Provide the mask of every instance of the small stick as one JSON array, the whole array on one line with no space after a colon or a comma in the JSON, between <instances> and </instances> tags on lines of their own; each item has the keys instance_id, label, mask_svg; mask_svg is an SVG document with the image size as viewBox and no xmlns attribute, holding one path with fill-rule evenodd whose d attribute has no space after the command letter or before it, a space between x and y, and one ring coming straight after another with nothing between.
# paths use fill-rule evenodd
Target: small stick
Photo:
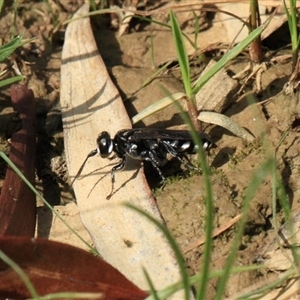
<instances>
[{"instance_id":1,"label":"small stick","mask_svg":"<svg viewBox=\"0 0 300 300\"><path fill-rule=\"evenodd\" d=\"M219 235L228 229L233 225L238 222L239 219L241 218L242 214L238 214L238 215L228 222L227 224L220 228L215 229L212 235L212 239L213 238ZM190 251L196 247L201 245L204 244L206 239L203 237L201 237L201 238L191 243L186 247L182 250L184 254Z\"/></svg>"}]
</instances>

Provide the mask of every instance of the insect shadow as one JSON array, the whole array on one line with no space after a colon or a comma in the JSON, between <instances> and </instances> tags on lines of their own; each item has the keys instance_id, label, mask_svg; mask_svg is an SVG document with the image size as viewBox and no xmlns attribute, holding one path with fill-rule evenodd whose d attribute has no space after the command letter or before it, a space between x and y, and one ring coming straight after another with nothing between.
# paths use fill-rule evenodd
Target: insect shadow
<instances>
[{"instance_id":1,"label":"insect shadow","mask_svg":"<svg viewBox=\"0 0 300 300\"><path fill-rule=\"evenodd\" d=\"M110 163L103 167L95 169L92 171L86 174L82 175L80 174L82 170L82 168L81 167L79 171L73 180L71 184L71 188L72 187L74 182L75 182L75 179L79 181L89 176L98 175L100 174L101 169L102 170L108 167L109 166L114 165L114 163ZM102 179L104 179L108 174L109 176L110 172L101 172L105 174L99 178L90 191L87 197L88 199L92 192ZM78 175L79 174L81 175Z\"/></svg>"},{"instance_id":2,"label":"insect shadow","mask_svg":"<svg viewBox=\"0 0 300 300\"><path fill-rule=\"evenodd\" d=\"M106 177L109 173L108 171L107 173L103 175L103 176L98 179L90 191L87 197L88 199L89 197L90 196L92 192L102 179Z\"/></svg>"},{"instance_id":3,"label":"insect shadow","mask_svg":"<svg viewBox=\"0 0 300 300\"><path fill-rule=\"evenodd\" d=\"M108 175L109 173L110 172L102 172L100 171L108 167L108 166L115 165L112 163L108 164L107 165L100 168L95 169L92 171L86 174L81 175L81 174L75 178L79 181L82 180L87 177L95 175L103 174L104 173L104 176L101 177L101 179ZM74 182L76 181L74 179L71 184L71 188L72 187Z\"/></svg>"},{"instance_id":4,"label":"insect shadow","mask_svg":"<svg viewBox=\"0 0 300 300\"><path fill-rule=\"evenodd\" d=\"M135 171L129 179L124 182L123 183L120 187L116 189L114 189L113 185L110 194L106 196L107 201L108 200L117 192L124 187L125 187L128 182L136 178L140 169L143 165L142 162L137 162L130 158L127 158L127 163L124 169L124 171L129 170L135 170ZM110 171L108 171L96 181L89 193L87 197L88 198L89 198L91 194L96 187L106 176L110 175ZM91 172L85 175L79 177L82 179L87 176L90 176L95 174L99 174L98 172L103 169L107 168L108 166L115 165L114 163L111 163L101 168L98 168ZM109 159L113 159L116 157L113 157Z\"/></svg>"},{"instance_id":5,"label":"insect shadow","mask_svg":"<svg viewBox=\"0 0 300 300\"><path fill-rule=\"evenodd\" d=\"M117 192L126 186L127 183L131 181L131 180L136 178L138 174L141 167L139 167L139 168L135 170L135 171L130 178L123 182L121 186L119 188L115 189L112 187L111 193L105 198L108 200Z\"/></svg>"}]
</instances>

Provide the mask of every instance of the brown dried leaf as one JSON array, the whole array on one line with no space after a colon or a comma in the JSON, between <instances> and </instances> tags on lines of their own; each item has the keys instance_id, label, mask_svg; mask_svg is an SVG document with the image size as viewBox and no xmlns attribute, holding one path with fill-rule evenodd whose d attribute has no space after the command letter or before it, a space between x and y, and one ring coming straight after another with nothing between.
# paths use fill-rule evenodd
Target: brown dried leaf
<instances>
[{"instance_id":1,"label":"brown dried leaf","mask_svg":"<svg viewBox=\"0 0 300 300\"><path fill-rule=\"evenodd\" d=\"M34 194L20 177L10 168L8 167L0 197L0 236L4 235L27 236L34 236L36 217L36 199ZM26 87L15 83L11 88L11 94L12 104L15 110L20 113L23 123L22 129L12 135L11 144L11 148L9 157L13 163L17 166L26 178L33 184L35 177L35 158L36 148L34 123L35 117L35 101L33 92Z\"/></svg>"},{"instance_id":2,"label":"brown dried leaf","mask_svg":"<svg viewBox=\"0 0 300 300\"><path fill-rule=\"evenodd\" d=\"M101 259L83 250L64 244L43 239L35 239L11 237L2 237L0 240L0 250L4 252L7 256L20 266L29 278L37 292L40 296L60 292L79 292L100 293L101 295L96 299L143 299L147 297L147 293L141 290L128 280L119 272ZM29 298L31 296L18 274L9 266L5 262L0 260L0 297L19 298Z\"/></svg>"}]
</instances>

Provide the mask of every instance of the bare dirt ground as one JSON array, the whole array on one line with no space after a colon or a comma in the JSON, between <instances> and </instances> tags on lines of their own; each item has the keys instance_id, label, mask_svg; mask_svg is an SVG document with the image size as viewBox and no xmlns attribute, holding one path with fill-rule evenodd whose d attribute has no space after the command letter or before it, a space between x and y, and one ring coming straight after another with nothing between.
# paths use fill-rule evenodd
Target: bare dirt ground
<instances>
[{"instance_id":1,"label":"bare dirt ground","mask_svg":"<svg viewBox=\"0 0 300 300\"><path fill-rule=\"evenodd\" d=\"M244 192L254 171L258 169L269 151L274 151L283 135L287 131L289 132L277 152L278 172L285 186L293 212L299 212L300 184L298 178L300 163L299 115L300 111L298 94L286 95L282 90L291 73L291 62L288 60L283 63L271 62L271 58L279 56L285 52L273 52L286 45L281 44L266 55L267 69L261 75L261 88L258 92L255 78L249 80L242 92L234 96L230 106L223 112L258 137L253 144L247 144L220 127L205 125L205 132L209 133L217 147L208 158L212 171L215 217L215 228L221 227L240 213ZM37 186L51 205L59 205L58 209L75 200L68 183L68 176L64 155L63 134L59 103L61 51L64 41L65 26L54 27L56 17L61 22L71 17L72 13L79 7L80 1L60 1L53 7L53 15L49 11L48 6L44 2L25 1L18 5L17 16L15 25L12 6L8 5L4 7L0 20L0 29L2 42L7 42L12 34L24 33L24 38L35 37L35 41L19 49L12 58L1 64L1 69L12 69L12 65L17 65L23 74L27 76L24 83L33 90L37 100ZM164 36L166 30L157 31L157 25L151 25L143 21L133 20L129 31L121 37L111 28L109 15L94 19L94 33L99 46L99 50L108 69L125 102L130 117L165 95L159 86L164 85L172 92L183 91L178 69L171 67L147 86L139 91L141 84L154 73L151 49L151 35L155 32L155 65L175 57L168 57L169 33ZM172 162L163 168L163 172L170 177L164 191L155 190L157 203L167 225L185 253L186 261L191 275L201 268L203 245L191 247L192 243L203 237L205 232L205 194L203 180L199 173L190 174ZM244 237L235 265L249 265L273 237L270 180L268 179L256 194L251 204ZM10 104L9 89L2 89L0 100L0 149L9 154L9 139L21 124ZM223 269L235 232L235 226L214 238L214 251L212 255L213 269ZM169 108L144 120L138 127L144 126L165 128L183 124L175 108ZM255 271L231 276L226 295L231 295L240 290L262 280L262 275ZM239 57L226 69L231 76L246 68L247 58ZM151 186L156 190L159 186L152 169L147 167L146 172ZM218 281L211 281L208 299L212 299ZM242 94L253 91L256 102L250 105L247 97ZM39 236L47 237L51 229L45 227L42 231L40 223ZM4 180L5 164L0 161L0 179ZM282 212L278 211L278 222L284 223ZM199 74L199 66L195 63L194 73ZM209 54L217 57L220 53L216 50ZM47 215L47 210L40 206L39 210ZM286 27L281 34L286 37L288 32ZM243 85L244 79L238 79L239 86ZM271 40L265 42L267 47L273 44ZM147 8L155 6L154 0ZM79 145L74 151L81 151Z\"/></svg>"}]
</instances>

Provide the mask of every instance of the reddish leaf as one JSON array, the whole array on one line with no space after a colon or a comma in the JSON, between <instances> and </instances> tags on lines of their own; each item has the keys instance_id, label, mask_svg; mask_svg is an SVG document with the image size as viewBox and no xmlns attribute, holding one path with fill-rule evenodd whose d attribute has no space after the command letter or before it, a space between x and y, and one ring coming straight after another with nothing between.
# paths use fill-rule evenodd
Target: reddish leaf
<instances>
[{"instance_id":1,"label":"reddish leaf","mask_svg":"<svg viewBox=\"0 0 300 300\"><path fill-rule=\"evenodd\" d=\"M16 237L2 237L0 240L0 250L18 264L27 275L38 293L41 296L51 293L64 292L78 292L103 293L99 299L143 299L148 296L147 293L141 290L128 280L119 272L101 259L83 250L64 244L42 239L32 239ZM23 282L17 274L4 262L0 259L0 297L21 298L23 299L31 296Z\"/></svg>"},{"instance_id":2,"label":"reddish leaf","mask_svg":"<svg viewBox=\"0 0 300 300\"><path fill-rule=\"evenodd\" d=\"M0 197L0 236L4 235L27 236L34 236L36 217L36 199L34 194L12 169L8 167ZM21 171L30 182L34 184L35 174L35 154L36 150L35 143L35 131L34 127L35 111L35 101L33 92L26 87L15 83L11 88L11 97L13 106L16 111L21 114L23 125L21 130L12 135L11 144L11 148L9 158Z\"/></svg>"}]
</instances>

